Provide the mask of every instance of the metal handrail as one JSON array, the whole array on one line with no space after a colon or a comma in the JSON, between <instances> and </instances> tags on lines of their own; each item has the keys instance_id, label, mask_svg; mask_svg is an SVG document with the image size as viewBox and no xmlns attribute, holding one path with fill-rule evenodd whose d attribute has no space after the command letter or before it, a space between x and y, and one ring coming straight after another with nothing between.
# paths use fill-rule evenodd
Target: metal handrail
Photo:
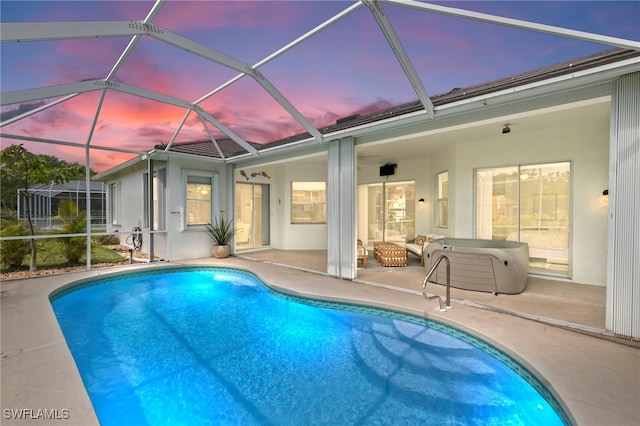
<instances>
[{"instance_id":1,"label":"metal handrail","mask_svg":"<svg viewBox=\"0 0 640 426\"><path fill-rule=\"evenodd\" d=\"M439 307L440 311L446 311L447 309L451 309L450 296L450 262L448 258L445 254L441 254L436 260L431 268L425 277L422 284L422 291L423 297L427 300L431 300L437 298L439 302ZM446 260L446 305L443 301L441 296L435 294L430 296L426 292L426 286L428 281L431 276L435 271L443 259Z\"/></svg>"}]
</instances>

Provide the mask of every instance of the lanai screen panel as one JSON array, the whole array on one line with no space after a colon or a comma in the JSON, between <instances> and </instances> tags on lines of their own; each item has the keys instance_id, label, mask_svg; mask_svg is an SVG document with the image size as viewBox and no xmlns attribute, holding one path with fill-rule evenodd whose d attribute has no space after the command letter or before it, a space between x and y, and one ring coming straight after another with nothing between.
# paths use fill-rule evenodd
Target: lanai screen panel
<instances>
[{"instance_id":1,"label":"lanai screen panel","mask_svg":"<svg viewBox=\"0 0 640 426\"><path fill-rule=\"evenodd\" d=\"M496 24L385 3L385 10L392 23L402 23L394 26L422 81L431 96L447 93L456 88L464 88L518 74L611 49L611 46ZM531 19L531 12L525 5L520 7L512 2L441 2L443 6L463 8L483 13L523 20ZM545 13L536 14L536 23L551 25L566 25L569 17L577 12L573 2L545 2ZM597 2L580 2L595 15L602 14L612 18L617 15L624 22L623 15L634 10L640 14L640 7L617 8ZM600 20L586 19L582 20L572 18L573 29L596 33L612 27L599 25ZM640 38L640 29L624 27L606 35ZM581 13L587 14L581 6Z\"/></svg>"},{"instance_id":2,"label":"lanai screen panel","mask_svg":"<svg viewBox=\"0 0 640 426\"><path fill-rule=\"evenodd\" d=\"M370 114L403 103L417 99L393 53L367 7L361 7L323 31L302 43L263 67L264 73L273 77L274 83L283 88L283 92L317 128L335 124L337 119L355 114Z\"/></svg>"},{"instance_id":3,"label":"lanai screen panel","mask_svg":"<svg viewBox=\"0 0 640 426\"><path fill-rule=\"evenodd\" d=\"M47 140L78 143L106 143L110 149L152 149L156 143L168 143L179 128L177 142L210 137L196 114L192 113L181 128L187 109L205 107L201 112L231 128L225 133L208 121L206 125L216 138L251 139L262 142L308 131L320 142L322 129L349 115L366 115L421 98L420 89L432 96L460 87L472 85L611 48L613 44L575 41L562 32L553 36L425 11L423 1L386 2L295 2L153 1L37 2L0 1L2 22L55 22L122 21L108 27L121 30L127 21L145 33L139 37L123 36L44 41L2 42L2 93L47 86L92 81L100 94L102 81L106 95L92 140L85 139L86 129L97 107L87 107L81 116L70 101L38 113L39 117L20 126L3 125L3 134L35 134L39 124L49 121ZM640 40L640 30L637 24L640 2L472 2L468 3L440 2L447 7L455 7L630 39ZM45 91L37 98L2 107L3 123L12 115L43 104L42 99L53 97ZM77 135L69 135L69 123L62 118L82 116ZM221 64L193 53L201 48L223 59ZM74 102L100 103L86 93ZM113 85L126 84L130 93L123 95ZM165 104L178 104L167 108L181 110L167 117ZM119 108L112 105L113 99L123 103ZM234 82L239 72L249 74ZM166 103L157 97L171 96Z\"/></svg>"}]
</instances>

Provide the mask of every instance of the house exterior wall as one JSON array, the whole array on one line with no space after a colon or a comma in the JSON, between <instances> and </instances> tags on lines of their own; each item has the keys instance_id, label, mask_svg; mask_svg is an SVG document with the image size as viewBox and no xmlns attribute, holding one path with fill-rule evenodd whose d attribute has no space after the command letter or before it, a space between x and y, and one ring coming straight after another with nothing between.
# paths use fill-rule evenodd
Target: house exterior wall
<instances>
[{"instance_id":1,"label":"house exterior wall","mask_svg":"<svg viewBox=\"0 0 640 426\"><path fill-rule=\"evenodd\" d=\"M165 260L179 260L211 257L212 243L203 226L188 227L184 225L186 192L185 171L209 173L217 177L214 181L212 215L221 214L233 215L233 210L226 206L227 194L225 171L227 165L189 158L174 157L164 161L154 161L154 169L166 168L165 211L165 228L154 232L153 255ZM131 245L130 235L134 227L142 227L142 252L151 253L149 229L144 227L144 174L148 172L148 162L142 161L108 177L107 184L116 183L116 191L117 223L108 223L107 232L119 234L121 243Z\"/></svg>"},{"instance_id":2,"label":"house exterior wall","mask_svg":"<svg viewBox=\"0 0 640 426\"><path fill-rule=\"evenodd\" d=\"M147 162L140 162L124 171L113 175L106 183L108 188L108 199L115 199L115 203L107 202L107 232L112 233L117 233L120 240L121 244L127 244L130 240L131 231L136 227L142 227L143 221L143 202L141 194L143 194L143 175L147 170ZM112 193L113 184L115 184L116 194ZM143 237L143 243L149 240ZM112 211L112 204L116 211Z\"/></svg>"},{"instance_id":3,"label":"house exterior wall","mask_svg":"<svg viewBox=\"0 0 640 426\"><path fill-rule=\"evenodd\" d=\"M278 182L281 186L277 194L277 200L273 200L274 210L276 222L272 231L272 235L277 234L277 247L286 250L327 250L327 224L291 224L291 182L327 181L327 165L326 156L322 156L316 161L299 163L295 162L286 164L280 167Z\"/></svg>"},{"instance_id":4,"label":"house exterior wall","mask_svg":"<svg viewBox=\"0 0 640 426\"><path fill-rule=\"evenodd\" d=\"M223 214L226 219L233 219L233 206L226 206L228 197L225 171L227 166L223 164L195 160L191 158L175 158L168 159L167 182L167 237L168 241L167 248L167 259L172 260L178 260L204 258L211 257L212 241L206 233L204 226L189 226L185 227L183 214L185 210L186 188L184 173L188 171L210 173L217 177L214 181L212 215L215 217Z\"/></svg>"},{"instance_id":5,"label":"house exterior wall","mask_svg":"<svg viewBox=\"0 0 640 426\"><path fill-rule=\"evenodd\" d=\"M608 187L609 113L609 97L603 97L578 104L569 104L521 115L523 123L526 117L529 124L519 126L517 116L511 133L504 135L500 132L501 126L496 125L496 133L454 145L443 144L433 150L427 157L409 161L397 161L396 173L388 178L379 176L379 164L358 163L357 184L411 180L416 180L416 198L424 197L427 202L424 210L416 205L416 234L435 233L451 237L475 238L475 173L478 168L508 166L570 161L572 169L572 220L570 242L572 251L571 264L571 279L577 283L606 286L607 205L602 199L602 191ZM449 227L437 229L435 222L436 175L444 170L449 172ZM596 111L590 117L598 116L596 120L554 120L553 116L581 114L571 110L578 105ZM536 115L547 114L544 126L536 125ZM366 153L366 145L362 145L361 152ZM426 138L418 143L430 143ZM394 157L390 147L389 156Z\"/></svg>"},{"instance_id":6,"label":"house exterior wall","mask_svg":"<svg viewBox=\"0 0 640 426\"><path fill-rule=\"evenodd\" d=\"M476 168L568 161L572 163L572 232L570 239L572 254L572 279L576 282L604 286L606 281L607 208L600 200L602 191L608 187L609 115L605 113L600 121L582 122L575 126L559 123L555 126L540 128L523 133L519 133L517 125L512 125L512 132L507 135L497 134L495 138L461 144L456 147L454 182L450 187L450 193L455 200L455 207L450 209L455 215L456 237L471 238L475 237L474 206L474 177ZM604 102L603 109L608 108L608 102Z\"/></svg>"},{"instance_id":7,"label":"house exterior wall","mask_svg":"<svg viewBox=\"0 0 640 426\"><path fill-rule=\"evenodd\" d=\"M435 228L435 187L433 184L435 177L435 172L430 164L433 164L433 158L429 157L407 161L397 161L397 167L394 175L387 177L380 176L379 171L380 164L365 164L359 163L357 169L357 185L387 182L394 182L414 180L416 193L415 220L415 234L442 233L443 230ZM367 231L366 229L361 229L359 233L359 238L364 239ZM425 198L425 206L419 206L417 202L419 198Z\"/></svg>"}]
</instances>

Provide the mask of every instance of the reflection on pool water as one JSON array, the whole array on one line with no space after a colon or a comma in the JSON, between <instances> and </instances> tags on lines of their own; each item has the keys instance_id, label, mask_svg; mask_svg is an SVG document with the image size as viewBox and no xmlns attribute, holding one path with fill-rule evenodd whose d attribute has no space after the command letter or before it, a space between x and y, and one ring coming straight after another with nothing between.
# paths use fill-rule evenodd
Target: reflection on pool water
<instances>
[{"instance_id":1,"label":"reflection on pool water","mask_svg":"<svg viewBox=\"0 0 640 426\"><path fill-rule=\"evenodd\" d=\"M53 308L99 419L102 425L235 424L249 425L352 424L480 424L549 425L569 423L558 404L541 385L521 367L495 349L466 334L422 318L349 305L313 301L286 296L268 288L249 272L226 268L178 268L142 272L91 281L57 291L51 297Z\"/></svg>"}]
</instances>

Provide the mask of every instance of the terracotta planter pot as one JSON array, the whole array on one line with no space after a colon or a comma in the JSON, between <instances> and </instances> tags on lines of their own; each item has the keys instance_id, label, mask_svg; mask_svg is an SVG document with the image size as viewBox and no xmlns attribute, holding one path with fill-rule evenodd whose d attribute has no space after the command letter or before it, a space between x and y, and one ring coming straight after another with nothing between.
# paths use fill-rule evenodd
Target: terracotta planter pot
<instances>
[{"instance_id":1,"label":"terracotta planter pot","mask_svg":"<svg viewBox=\"0 0 640 426\"><path fill-rule=\"evenodd\" d=\"M225 258L229 256L230 252L230 246L228 245L220 245L216 246L213 246L212 251L212 255L216 258Z\"/></svg>"}]
</instances>

